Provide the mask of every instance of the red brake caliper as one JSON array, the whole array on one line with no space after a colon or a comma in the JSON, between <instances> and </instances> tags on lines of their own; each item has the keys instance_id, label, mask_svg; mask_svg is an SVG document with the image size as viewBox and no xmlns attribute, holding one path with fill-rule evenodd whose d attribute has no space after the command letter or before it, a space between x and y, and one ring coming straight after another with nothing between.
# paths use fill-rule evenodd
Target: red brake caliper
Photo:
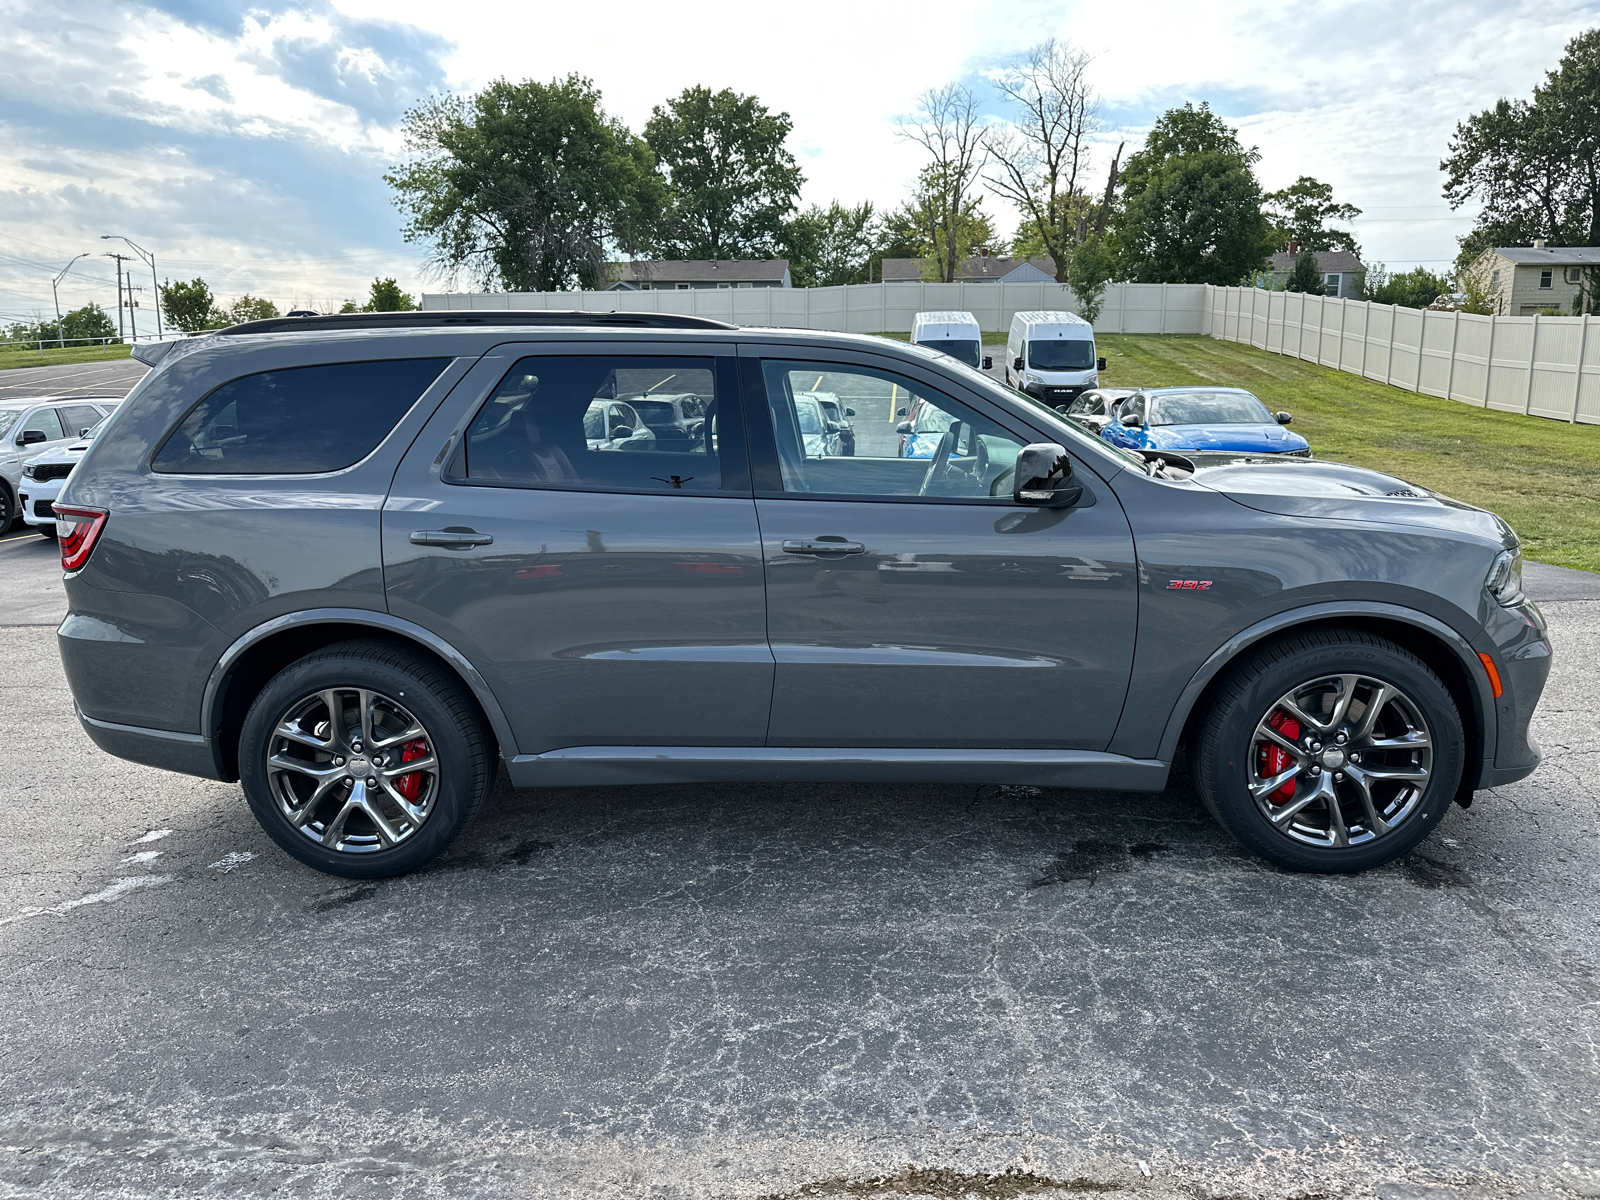
<instances>
[{"instance_id":1,"label":"red brake caliper","mask_svg":"<svg viewBox=\"0 0 1600 1200\"><path fill-rule=\"evenodd\" d=\"M423 781L423 772L414 772L402 776L396 780L395 786L397 791L409 801L414 803L419 797ZM404 745L401 756L401 763L413 761L426 756L427 750L427 742L421 739L408 742Z\"/></svg>"},{"instance_id":2,"label":"red brake caliper","mask_svg":"<svg viewBox=\"0 0 1600 1200\"><path fill-rule=\"evenodd\" d=\"M1286 750L1270 742L1263 742L1259 751L1261 759L1261 776L1269 780L1287 769L1294 760ZM1278 710L1269 718L1268 724L1291 742L1297 740L1301 730L1299 722ZM1269 799L1272 803L1281 805L1290 801L1295 795L1295 784L1292 780L1269 795Z\"/></svg>"}]
</instances>

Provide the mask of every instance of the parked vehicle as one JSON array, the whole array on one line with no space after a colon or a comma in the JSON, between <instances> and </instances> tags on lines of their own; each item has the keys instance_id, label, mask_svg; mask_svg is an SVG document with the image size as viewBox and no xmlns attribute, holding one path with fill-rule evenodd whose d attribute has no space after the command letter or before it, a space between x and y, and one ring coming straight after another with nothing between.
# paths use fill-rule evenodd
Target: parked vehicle
<instances>
[{"instance_id":1,"label":"parked vehicle","mask_svg":"<svg viewBox=\"0 0 1600 1200\"><path fill-rule=\"evenodd\" d=\"M628 404L659 441L688 444L698 441L703 435L707 406L705 399L691 393L675 394L629 395L626 399Z\"/></svg>"},{"instance_id":2,"label":"parked vehicle","mask_svg":"<svg viewBox=\"0 0 1600 1200\"><path fill-rule=\"evenodd\" d=\"M630 403L617 400L594 400L588 407L583 420L583 426L588 450L635 450L654 447L646 445L655 442L657 436Z\"/></svg>"},{"instance_id":3,"label":"parked vehicle","mask_svg":"<svg viewBox=\"0 0 1600 1200\"><path fill-rule=\"evenodd\" d=\"M516 787L696 781L931 781L1162 790L1181 744L1202 801L1241 843L1283 868L1358 871L1410 852L1457 801L1529 775L1540 759L1527 727L1551 664L1545 621L1521 593L1519 541L1498 517L1374 471L1291 459L1191 470L1121 450L961 363L868 337L794 330L751 330L666 313L426 312L269 320L136 352L153 368L83 456L56 504L68 607L58 643L83 728L103 749L134 761L240 784L263 827L291 855L325 872L367 878L413 870L446 849L483 799L501 763ZM819 373L845 395L920 402L950 418L930 456L809 454L800 421ZM715 432L694 446L589 434L588 416L645 375L714 401Z\"/></svg>"},{"instance_id":4,"label":"parked vehicle","mask_svg":"<svg viewBox=\"0 0 1600 1200\"><path fill-rule=\"evenodd\" d=\"M813 392L811 394L822 408L825 420L833 426L838 439L839 454L846 456L854 455L856 450L854 425L851 420L856 414L854 409L844 406L835 395L829 393Z\"/></svg>"},{"instance_id":5,"label":"parked vehicle","mask_svg":"<svg viewBox=\"0 0 1600 1200\"><path fill-rule=\"evenodd\" d=\"M938 312L920 312L915 315L910 339L912 343L947 354L971 367L988 369L992 362L982 354L982 332L979 323L969 311L942 311Z\"/></svg>"},{"instance_id":6,"label":"parked vehicle","mask_svg":"<svg viewBox=\"0 0 1600 1200\"><path fill-rule=\"evenodd\" d=\"M62 487L106 418L102 419L83 433L81 440L55 447L25 461L19 486L18 505L23 522L47 537L54 538L57 533L53 504Z\"/></svg>"},{"instance_id":7,"label":"parked vehicle","mask_svg":"<svg viewBox=\"0 0 1600 1200\"><path fill-rule=\"evenodd\" d=\"M828 419L820 396L816 392L796 391L794 395L794 406L803 442L804 451L807 456L822 457L843 456L842 441L838 426Z\"/></svg>"},{"instance_id":8,"label":"parked vehicle","mask_svg":"<svg viewBox=\"0 0 1600 1200\"><path fill-rule=\"evenodd\" d=\"M1116 418L1118 408L1126 398L1139 392L1139 388L1122 388L1099 387L1083 392L1069 404L1055 405L1056 409L1090 431L1097 434Z\"/></svg>"},{"instance_id":9,"label":"parked vehicle","mask_svg":"<svg viewBox=\"0 0 1600 1200\"><path fill-rule=\"evenodd\" d=\"M1256 455L1269 454L1311 457L1308 441L1284 428L1292 421L1288 412L1271 413L1257 397L1243 389L1171 387L1145 390L1120 402L1117 419L1104 425L1100 435L1112 444L1135 450L1214 451Z\"/></svg>"},{"instance_id":10,"label":"parked vehicle","mask_svg":"<svg viewBox=\"0 0 1600 1200\"><path fill-rule=\"evenodd\" d=\"M1084 390L1098 385L1098 370L1105 370L1105 359L1097 357L1092 325L1070 312L1038 310L1016 313L1013 319L1007 342L1006 382L1017 389L1049 404L1070 402Z\"/></svg>"},{"instance_id":11,"label":"parked vehicle","mask_svg":"<svg viewBox=\"0 0 1600 1200\"><path fill-rule=\"evenodd\" d=\"M20 514L19 494L24 462L43 451L57 449L79 439L84 431L98 423L115 405L118 398L95 396L91 397L42 397L26 399L0 400L0 534L9 531Z\"/></svg>"}]
</instances>

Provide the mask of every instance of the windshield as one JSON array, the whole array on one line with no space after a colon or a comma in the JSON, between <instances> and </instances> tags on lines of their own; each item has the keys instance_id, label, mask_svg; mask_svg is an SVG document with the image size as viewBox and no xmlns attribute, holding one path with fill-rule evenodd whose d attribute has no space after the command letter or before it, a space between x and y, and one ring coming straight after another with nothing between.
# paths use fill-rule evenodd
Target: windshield
<instances>
[{"instance_id":1,"label":"windshield","mask_svg":"<svg viewBox=\"0 0 1600 1200\"><path fill-rule=\"evenodd\" d=\"M1066 339L1048 339L1028 342L1028 364L1032 369L1079 371L1091 369L1095 363L1094 344L1092 340Z\"/></svg>"},{"instance_id":2,"label":"windshield","mask_svg":"<svg viewBox=\"0 0 1600 1200\"><path fill-rule=\"evenodd\" d=\"M1151 426L1255 424L1274 424L1274 418L1260 401L1248 393L1196 393L1154 396L1149 422Z\"/></svg>"},{"instance_id":3,"label":"windshield","mask_svg":"<svg viewBox=\"0 0 1600 1200\"><path fill-rule=\"evenodd\" d=\"M979 367L981 358L981 342L977 340L924 340L918 344L930 349L944 353L974 368Z\"/></svg>"},{"instance_id":4,"label":"windshield","mask_svg":"<svg viewBox=\"0 0 1600 1200\"><path fill-rule=\"evenodd\" d=\"M673 404L661 401L637 400L630 401L633 408L648 425L670 425L676 421L676 412Z\"/></svg>"},{"instance_id":5,"label":"windshield","mask_svg":"<svg viewBox=\"0 0 1600 1200\"><path fill-rule=\"evenodd\" d=\"M4 435L24 410L20 409L0 409L0 436Z\"/></svg>"}]
</instances>

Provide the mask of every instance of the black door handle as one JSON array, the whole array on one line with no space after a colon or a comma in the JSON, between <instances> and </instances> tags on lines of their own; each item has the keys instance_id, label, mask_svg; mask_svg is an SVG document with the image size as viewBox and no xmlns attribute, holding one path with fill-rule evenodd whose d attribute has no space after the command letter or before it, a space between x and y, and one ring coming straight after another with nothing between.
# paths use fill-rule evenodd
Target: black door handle
<instances>
[{"instance_id":1,"label":"black door handle","mask_svg":"<svg viewBox=\"0 0 1600 1200\"><path fill-rule=\"evenodd\" d=\"M412 544L458 549L493 544L493 535L459 527L440 530L425 530L413 531L408 537Z\"/></svg>"},{"instance_id":2,"label":"black door handle","mask_svg":"<svg viewBox=\"0 0 1600 1200\"><path fill-rule=\"evenodd\" d=\"M787 553L832 556L863 553L866 548L863 543L847 541L843 538L825 535L814 539L790 539L782 542L782 550Z\"/></svg>"}]
</instances>

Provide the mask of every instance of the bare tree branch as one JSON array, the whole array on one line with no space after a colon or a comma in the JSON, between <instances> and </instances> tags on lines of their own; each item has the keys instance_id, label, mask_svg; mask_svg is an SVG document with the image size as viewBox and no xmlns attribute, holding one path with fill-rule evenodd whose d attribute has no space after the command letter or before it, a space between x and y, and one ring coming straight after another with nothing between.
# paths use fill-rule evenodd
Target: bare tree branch
<instances>
[{"instance_id":1,"label":"bare tree branch","mask_svg":"<svg viewBox=\"0 0 1600 1200\"><path fill-rule=\"evenodd\" d=\"M901 122L897 135L927 150L932 162L919 176L919 202L927 211L934 257L943 281L953 281L964 251L960 231L976 200L971 194L987 159L987 132L980 122L976 98L970 90L955 82L921 94L915 116Z\"/></svg>"}]
</instances>

